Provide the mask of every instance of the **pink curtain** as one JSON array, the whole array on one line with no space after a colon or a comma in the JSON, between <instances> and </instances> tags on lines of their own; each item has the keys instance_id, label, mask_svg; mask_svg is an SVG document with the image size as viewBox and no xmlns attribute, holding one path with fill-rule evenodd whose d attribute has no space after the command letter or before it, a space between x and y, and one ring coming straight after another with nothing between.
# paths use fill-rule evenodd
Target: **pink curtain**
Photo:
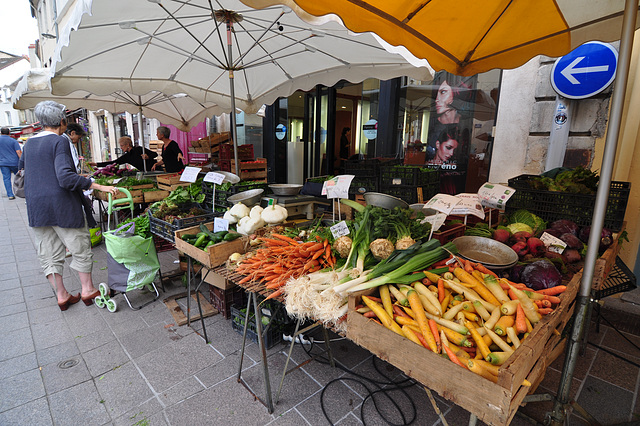
<instances>
[{"instance_id":1,"label":"pink curtain","mask_svg":"<svg viewBox=\"0 0 640 426\"><path fill-rule=\"evenodd\" d=\"M201 161L207 158L203 154L191 153L189 151L191 147L191 141L200 139L206 136L206 122L202 122L192 128L191 131L187 132L182 131L171 125L162 124L170 129L171 133L171 139L176 141L185 156L189 162L194 161Z\"/></svg>"}]
</instances>

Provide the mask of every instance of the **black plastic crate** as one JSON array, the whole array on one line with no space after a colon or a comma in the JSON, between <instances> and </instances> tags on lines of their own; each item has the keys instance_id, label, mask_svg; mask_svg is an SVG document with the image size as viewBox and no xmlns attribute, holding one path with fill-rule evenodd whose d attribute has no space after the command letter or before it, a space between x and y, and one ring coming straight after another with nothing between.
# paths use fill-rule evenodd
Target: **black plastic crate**
<instances>
[{"instance_id":1,"label":"black plastic crate","mask_svg":"<svg viewBox=\"0 0 640 426\"><path fill-rule=\"evenodd\" d=\"M263 337L265 348L270 349L282 341L282 330L275 318L271 318L264 316L269 321L267 324L263 323ZM231 308L231 323L234 330L240 334L244 333L244 329L246 314L238 306L232 305ZM247 330L247 337L253 342L257 343L258 339L254 315L253 311L250 315Z\"/></svg>"},{"instance_id":2,"label":"black plastic crate","mask_svg":"<svg viewBox=\"0 0 640 426\"><path fill-rule=\"evenodd\" d=\"M209 285L210 293L210 300L215 309L226 319L231 318L231 309L232 305L237 305L241 306L246 305L248 298L244 290L240 287L234 287L226 289L221 289L212 285Z\"/></svg>"},{"instance_id":3,"label":"black plastic crate","mask_svg":"<svg viewBox=\"0 0 640 426\"><path fill-rule=\"evenodd\" d=\"M363 194L367 192L378 192L379 186L377 178L363 178L356 176L351 182L349 190L349 194Z\"/></svg>"},{"instance_id":4,"label":"black plastic crate","mask_svg":"<svg viewBox=\"0 0 640 426\"><path fill-rule=\"evenodd\" d=\"M379 192L399 198L410 204L413 204L421 202L418 198L418 187L395 186L381 186ZM422 203L427 201L439 192L439 183L436 185L422 186Z\"/></svg>"},{"instance_id":5,"label":"black plastic crate","mask_svg":"<svg viewBox=\"0 0 640 426\"><path fill-rule=\"evenodd\" d=\"M175 247L173 243L163 238L156 235L153 235L153 240L155 248L157 253L168 251L175 249Z\"/></svg>"},{"instance_id":6,"label":"black plastic crate","mask_svg":"<svg viewBox=\"0 0 640 426\"><path fill-rule=\"evenodd\" d=\"M595 300L599 300L605 297L615 294L628 291L633 290L637 287L636 282L636 277L621 259L617 256L615 260L615 263L612 269L604 283L600 289L593 292L593 297Z\"/></svg>"},{"instance_id":7,"label":"black plastic crate","mask_svg":"<svg viewBox=\"0 0 640 426\"><path fill-rule=\"evenodd\" d=\"M150 226L150 231L151 233L171 242L171 243L175 243L175 231L195 226L203 223L212 222L215 217L220 217L224 213L218 212L213 212L202 215L179 219L176 219L171 223L165 221L154 217L152 213L148 211ZM207 209L200 207L204 210Z\"/></svg>"},{"instance_id":8,"label":"black plastic crate","mask_svg":"<svg viewBox=\"0 0 640 426\"><path fill-rule=\"evenodd\" d=\"M227 201L228 197L237 194L237 193L254 189L264 189L264 194L270 193L268 184L263 182L254 182L252 183L237 184L230 186L228 190L221 190L217 186L215 193L215 203L216 211L225 211L227 207L231 207L233 204ZM206 182L202 182L202 190L205 195L205 200L203 204L207 210L211 210L212 206L213 192L213 184Z\"/></svg>"},{"instance_id":9,"label":"black plastic crate","mask_svg":"<svg viewBox=\"0 0 640 426\"><path fill-rule=\"evenodd\" d=\"M595 194L580 194L534 189L530 185L530 181L540 176L525 174L508 180L508 185L516 190L515 194L507 201L505 213L509 214L520 209L525 209L546 221L551 222L561 219L568 219L581 226L591 225L596 196ZM604 226L616 233L622 228L630 190L630 182L624 182L612 181L605 215Z\"/></svg>"},{"instance_id":10,"label":"black plastic crate","mask_svg":"<svg viewBox=\"0 0 640 426\"><path fill-rule=\"evenodd\" d=\"M440 169L420 166L402 165L382 165L380 169L380 187L388 187L392 186L405 187L416 187L433 186L438 187L440 180Z\"/></svg>"}]
</instances>

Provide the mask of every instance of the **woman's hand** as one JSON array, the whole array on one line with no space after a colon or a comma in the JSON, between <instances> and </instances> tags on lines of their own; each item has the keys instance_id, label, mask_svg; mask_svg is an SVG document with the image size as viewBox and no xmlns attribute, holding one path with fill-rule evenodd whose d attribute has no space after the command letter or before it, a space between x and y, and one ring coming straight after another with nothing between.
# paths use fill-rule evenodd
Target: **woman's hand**
<instances>
[{"instance_id":1,"label":"woman's hand","mask_svg":"<svg viewBox=\"0 0 640 426\"><path fill-rule=\"evenodd\" d=\"M110 193L114 196L119 190L117 187L113 186L101 185L94 182L93 181L89 189L95 189L106 193Z\"/></svg>"},{"instance_id":2,"label":"woman's hand","mask_svg":"<svg viewBox=\"0 0 640 426\"><path fill-rule=\"evenodd\" d=\"M184 159L183 155L182 153L178 153L177 159L181 161L185 160Z\"/></svg>"}]
</instances>

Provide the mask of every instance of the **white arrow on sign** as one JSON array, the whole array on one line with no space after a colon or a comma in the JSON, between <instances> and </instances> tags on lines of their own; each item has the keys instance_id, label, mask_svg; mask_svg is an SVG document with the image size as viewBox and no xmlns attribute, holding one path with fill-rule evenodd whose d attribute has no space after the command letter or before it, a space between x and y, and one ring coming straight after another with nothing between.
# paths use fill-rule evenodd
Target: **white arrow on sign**
<instances>
[{"instance_id":1,"label":"white arrow on sign","mask_svg":"<svg viewBox=\"0 0 640 426\"><path fill-rule=\"evenodd\" d=\"M608 71L609 67L608 65L596 66L592 67L574 68L575 66L585 58L585 56L577 57L574 61L561 71L561 73L567 80L573 84L580 84L580 82L575 78L573 74L584 73L600 72L604 72Z\"/></svg>"}]
</instances>

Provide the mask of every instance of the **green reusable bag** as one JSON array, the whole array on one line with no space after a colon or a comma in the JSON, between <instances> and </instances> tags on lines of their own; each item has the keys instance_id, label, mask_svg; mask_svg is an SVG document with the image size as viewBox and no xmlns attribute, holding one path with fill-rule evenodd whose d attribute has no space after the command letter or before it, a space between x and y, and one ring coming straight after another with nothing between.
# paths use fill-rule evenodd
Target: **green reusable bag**
<instances>
[{"instance_id":1,"label":"green reusable bag","mask_svg":"<svg viewBox=\"0 0 640 426\"><path fill-rule=\"evenodd\" d=\"M108 262L109 284L110 288L120 291L127 291L142 287L153 282L160 267L154 243L152 238L145 238L135 235L135 222L130 222L115 230L104 232L107 251L110 257L116 262L112 263Z\"/></svg>"}]
</instances>

